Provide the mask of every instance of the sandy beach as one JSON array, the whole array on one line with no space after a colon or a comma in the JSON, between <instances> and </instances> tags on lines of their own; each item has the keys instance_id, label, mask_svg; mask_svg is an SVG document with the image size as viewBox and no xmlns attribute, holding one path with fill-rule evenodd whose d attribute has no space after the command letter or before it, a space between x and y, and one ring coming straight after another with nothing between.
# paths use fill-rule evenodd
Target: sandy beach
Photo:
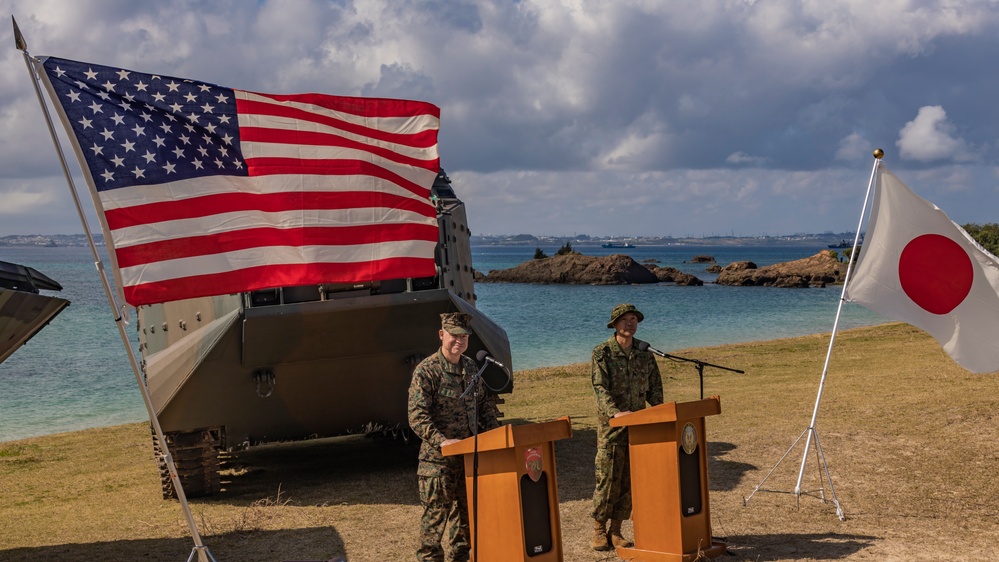
<instances>
[{"instance_id":1,"label":"sandy beach","mask_svg":"<svg viewBox=\"0 0 999 562\"><path fill-rule=\"evenodd\" d=\"M995 416L999 378L994 375L974 375L957 366L926 333L901 323L845 331L838 333L816 428L846 521L839 521L832 503L819 500L820 468L814 452L806 461L801 498L792 495L805 442L790 448L809 425L830 334L679 351L675 354L746 371L744 375L705 368L705 394L721 396L722 414L708 419L712 533L727 540L732 560L773 561L846 560L994 560L999 554L999 428ZM419 515L415 470L415 446L385 439L358 436L251 448L232 457L225 466L222 494L190 501L202 538L217 561L347 560L357 562L412 559ZM193 545L179 503L162 500L147 424L137 423L0 443L0 558L7 561L178 560L189 556ZM615 555L588 550L589 509L593 483L594 415L587 364L516 372L516 388L503 407L506 424L542 421L570 415L574 434L556 445L563 544L567 561L617 560ZM663 361L661 367L667 400L686 401L699 398L697 375L692 364ZM758 492L746 506L743 501L776 465L765 487L775 492Z\"/></svg>"}]
</instances>

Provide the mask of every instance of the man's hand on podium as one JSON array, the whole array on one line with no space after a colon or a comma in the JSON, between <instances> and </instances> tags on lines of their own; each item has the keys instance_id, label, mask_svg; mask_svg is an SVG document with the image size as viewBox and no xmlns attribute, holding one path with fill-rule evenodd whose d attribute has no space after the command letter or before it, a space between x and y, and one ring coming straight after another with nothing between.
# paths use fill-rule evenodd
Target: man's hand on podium
<instances>
[{"instance_id":1,"label":"man's hand on podium","mask_svg":"<svg viewBox=\"0 0 999 562\"><path fill-rule=\"evenodd\" d=\"M616 418L618 417L632 413L631 411L621 411L617 413L612 416Z\"/></svg>"},{"instance_id":2,"label":"man's hand on podium","mask_svg":"<svg viewBox=\"0 0 999 562\"><path fill-rule=\"evenodd\" d=\"M446 439L440 445L441 449L446 446L453 443L457 443L461 440L457 439Z\"/></svg>"}]
</instances>

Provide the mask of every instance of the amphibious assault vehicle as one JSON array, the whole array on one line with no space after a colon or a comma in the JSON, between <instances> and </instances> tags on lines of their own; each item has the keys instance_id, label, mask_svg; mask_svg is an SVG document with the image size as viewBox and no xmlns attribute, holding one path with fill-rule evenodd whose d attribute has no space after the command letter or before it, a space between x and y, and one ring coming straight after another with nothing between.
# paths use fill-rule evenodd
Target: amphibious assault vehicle
<instances>
[{"instance_id":1,"label":"amphibious assault vehicle","mask_svg":"<svg viewBox=\"0 0 999 562\"><path fill-rule=\"evenodd\" d=\"M65 299L40 294L40 290L62 291L61 285L33 268L0 260L0 364L46 325L70 303Z\"/></svg>"},{"instance_id":2,"label":"amphibious assault vehicle","mask_svg":"<svg viewBox=\"0 0 999 562\"><path fill-rule=\"evenodd\" d=\"M434 277L378 280L360 284L326 284L274 288L239 294L191 299L138 307L137 328L143 368L152 401L187 496L212 495L220 490L220 453L268 442L297 440L375 431L408 437L407 406L411 373L418 362L439 348L440 313L456 311L471 313L474 332L466 354L473 357L483 350L510 369L511 355L506 331L476 309L469 231L463 202L455 195L448 176L441 170L432 188L432 201L436 202L439 234L435 255L437 270ZM512 390L512 382L504 371L490 363L483 375L495 398ZM159 464L165 499L176 495L163 462Z\"/></svg>"}]
</instances>

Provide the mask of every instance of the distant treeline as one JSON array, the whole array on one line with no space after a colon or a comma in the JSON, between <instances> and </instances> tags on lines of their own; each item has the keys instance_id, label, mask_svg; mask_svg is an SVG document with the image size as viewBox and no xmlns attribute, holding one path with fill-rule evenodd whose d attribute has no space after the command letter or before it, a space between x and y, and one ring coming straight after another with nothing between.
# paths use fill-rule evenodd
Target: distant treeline
<instances>
[{"instance_id":1,"label":"distant treeline","mask_svg":"<svg viewBox=\"0 0 999 562\"><path fill-rule=\"evenodd\" d=\"M995 223L990 223L983 225L979 225L975 223L969 223L962 226L981 246L994 255L999 255L999 224Z\"/></svg>"}]
</instances>

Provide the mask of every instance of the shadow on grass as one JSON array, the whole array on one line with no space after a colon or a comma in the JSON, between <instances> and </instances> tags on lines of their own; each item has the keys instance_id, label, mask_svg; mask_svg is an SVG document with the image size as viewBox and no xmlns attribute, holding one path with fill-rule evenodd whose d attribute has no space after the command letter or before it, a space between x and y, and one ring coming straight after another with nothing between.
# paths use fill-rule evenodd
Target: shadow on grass
<instances>
[{"instance_id":1,"label":"shadow on grass","mask_svg":"<svg viewBox=\"0 0 999 562\"><path fill-rule=\"evenodd\" d=\"M328 527L272 531L236 532L204 537L202 541L216 561L235 560L250 562L257 560L276 561L307 561L351 560L350 554L345 552L344 544L336 529ZM194 545L192 538L127 540L76 544L69 544L0 550L0 558L6 562L35 562L41 560L57 560L61 562L91 562L97 560L141 560L151 562L174 562L186 560L192 552Z\"/></svg>"},{"instance_id":2,"label":"shadow on grass","mask_svg":"<svg viewBox=\"0 0 999 562\"><path fill-rule=\"evenodd\" d=\"M335 438L257 446L237 453L227 462L222 474L222 490L218 495L198 499L198 503L219 503L240 506L249 506L263 497L275 497L280 488L282 499L292 499L296 505L321 505L326 503L361 504L396 504L415 505L419 503L416 472L418 461L419 440L411 439L408 443L379 437L349 436Z\"/></svg>"},{"instance_id":3,"label":"shadow on grass","mask_svg":"<svg viewBox=\"0 0 999 562\"><path fill-rule=\"evenodd\" d=\"M818 533L811 534L735 535L726 539L730 551L742 558L753 560L762 559L778 559L787 560L810 559L831 560L845 558L870 546L882 537L836 533Z\"/></svg>"},{"instance_id":4,"label":"shadow on grass","mask_svg":"<svg viewBox=\"0 0 999 562\"><path fill-rule=\"evenodd\" d=\"M596 452L596 431L592 429L574 430L571 439L557 441L555 445L560 501L582 500L591 498L595 482L594 474L595 468L594 464ZM724 442L710 442L708 446L709 460L709 485L711 491L729 491L735 489L741 482L747 472L758 469L753 465L747 463L728 461L723 458L726 454L735 449L736 445Z\"/></svg>"},{"instance_id":5,"label":"shadow on grass","mask_svg":"<svg viewBox=\"0 0 999 562\"><path fill-rule=\"evenodd\" d=\"M736 445L724 442L708 442L708 452L709 486L711 491L731 491L740 485L746 473L758 469L755 465L740 462L728 461L724 459L725 455L734 450Z\"/></svg>"},{"instance_id":6,"label":"shadow on grass","mask_svg":"<svg viewBox=\"0 0 999 562\"><path fill-rule=\"evenodd\" d=\"M223 475L223 489L218 495L197 499L197 503L215 503L247 507L263 498L292 501L297 505L345 504L350 505L419 505L416 471L419 440L411 439L408 443L382 438L349 436L337 438L259 446L240 452L228 462ZM586 500L592 497L594 482L594 460L596 453L596 431L591 428L574 429L571 438L555 441L555 447L560 501ZM712 442L708 444L710 489L714 491L729 491L738 486L746 473L757 468L747 463L725 461L724 456L737 447L730 443ZM527 422L521 418L504 422L519 425Z\"/></svg>"},{"instance_id":7,"label":"shadow on grass","mask_svg":"<svg viewBox=\"0 0 999 562\"><path fill-rule=\"evenodd\" d=\"M417 475L419 439L404 443L380 438L346 437L257 446L238 453L229 461L222 475L222 491L217 495L195 499L196 503L215 503L247 507L263 498L275 498L280 488L281 500L290 499L297 505L320 505L327 503L354 505L402 504L419 505ZM595 431L591 429L574 430L571 438L555 442L560 501L591 498L594 484ZM517 425L528 423L521 419L503 421Z\"/></svg>"}]
</instances>

